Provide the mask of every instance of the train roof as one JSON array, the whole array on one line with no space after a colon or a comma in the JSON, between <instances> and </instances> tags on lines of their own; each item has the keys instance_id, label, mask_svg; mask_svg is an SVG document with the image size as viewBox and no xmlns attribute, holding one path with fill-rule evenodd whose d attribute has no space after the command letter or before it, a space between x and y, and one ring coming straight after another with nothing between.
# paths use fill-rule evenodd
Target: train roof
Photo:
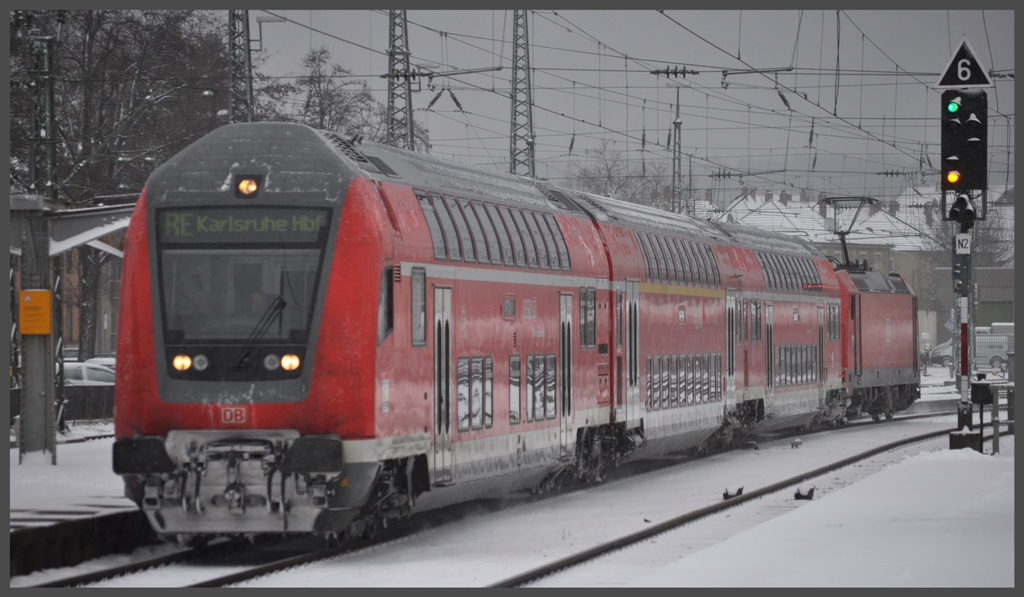
<instances>
[{"instance_id":1,"label":"train roof","mask_svg":"<svg viewBox=\"0 0 1024 597\"><path fill-rule=\"evenodd\" d=\"M329 163L338 158L372 178L408 185L425 190L504 202L540 210L561 212L579 217L591 217L602 223L683 236L716 244L735 244L752 249L816 258L825 257L810 244L783 234L740 225L708 221L611 198L554 186L547 182L372 142L361 142L331 131L319 130L297 123L249 123L224 126L198 141L166 164L172 170L189 172L189 185L197 190L223 189L223 167L236 168L240 145L234 141L244 140L247 147L272 157L263 165L277 171L273 179L291 184L330 170ZM323 139L325 152L309 144L314 136ZM153 178L159 180L165 172L159 170ZM333 188L329 195L338 194Z\"/></svg>"}]
</instances>

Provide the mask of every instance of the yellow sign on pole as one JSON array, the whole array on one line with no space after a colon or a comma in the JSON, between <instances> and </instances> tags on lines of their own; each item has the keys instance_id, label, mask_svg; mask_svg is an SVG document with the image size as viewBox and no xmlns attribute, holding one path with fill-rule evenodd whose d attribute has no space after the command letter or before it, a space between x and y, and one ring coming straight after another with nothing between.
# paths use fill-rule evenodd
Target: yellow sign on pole
<instances>
[{"instance_id":1,"label":"yellow sign on pole","mask_svg":"<svg viewBox=\"0 0 1024 597\"><path fill-rule=\"evenodd\" d=\"M19 304L19 327L21 335L47 335L51 333L52 311L52 301L51 290L21 290Z\"/></svg>"}]
</instances>

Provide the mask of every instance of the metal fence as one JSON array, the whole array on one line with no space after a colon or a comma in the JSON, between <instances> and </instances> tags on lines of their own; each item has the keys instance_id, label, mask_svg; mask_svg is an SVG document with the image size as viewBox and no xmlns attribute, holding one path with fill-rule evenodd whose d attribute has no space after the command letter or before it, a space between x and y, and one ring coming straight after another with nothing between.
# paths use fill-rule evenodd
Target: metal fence
<instances>
[{"instance_id":1,"label":"metal fence","mask_svg":"<svg viewBox=\"0 0 1024 597\"><path fill-rule=\"evenodd\" d=\"M107 386L65 386L65 398L68 402L65 406L65 421L113 419L114 395L114 385ZM10 389L10 416L12 426L16 416L20 414L22 392L21 388Z\"/></svg>"}]
</instances>

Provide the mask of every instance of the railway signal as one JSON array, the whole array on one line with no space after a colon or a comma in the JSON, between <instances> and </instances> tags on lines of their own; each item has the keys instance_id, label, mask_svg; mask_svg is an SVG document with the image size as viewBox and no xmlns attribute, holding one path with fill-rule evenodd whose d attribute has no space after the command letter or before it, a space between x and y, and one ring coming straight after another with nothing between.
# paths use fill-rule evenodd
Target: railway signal
<instances>
[{"instance_id":1,"label":"railway signal","mask_svg":"<svg viewBox=\"0 0 1024 597\"><path fill-rule=\"evenodd\" d=\"M942 165L942 190L949 191L985 190L987 183L987 95L983 90L974 89L946 90L942 95L942 122L941 143Z\"/></svg>"}]
</instances>

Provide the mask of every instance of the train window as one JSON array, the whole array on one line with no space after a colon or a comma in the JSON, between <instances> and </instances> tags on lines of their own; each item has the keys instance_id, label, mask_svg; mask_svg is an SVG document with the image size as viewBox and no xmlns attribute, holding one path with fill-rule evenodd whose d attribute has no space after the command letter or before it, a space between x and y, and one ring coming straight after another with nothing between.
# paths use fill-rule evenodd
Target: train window
<instances>
[{"instance_id":1,"label":"train window","mask_svg":"<svg viewBox=\"0 0 1024 597\"><path fill-rule=\"evenodd\" d=\"M695 356L693 355L687 355L686 380L686 387L688 403L692 405L697 403L696 365Z\"/></svg>"},{"instance_id":2,"label":"train window","mask_svg":"<svg viewBox=\"0 0 1024 597\"><path fill-rule=\"evenodd\" d=\"M484 233L488 247L492 265L502 265L503 261L503 249L502 244L499 239L499 234L496 230L482 203L478 201L473 201L472 205ZM508 255L511 261L511 249L510 247Z\"/></svg>"},{"instance_id":3,"label":"train window","mask_svg":"<svg viewBox=\"0 0 1024 597\"><path fill-rule=\"evenodd\" d=\"M509 208L502 206L498 206L499 213L511 240L514 251L515 263L517 267L527 267L527 262L526 255L522 237L513 219Z\"/></svg>"},{"instance_id":4,"label":"train window","mask_svg":"<svg viewBox=\"0 0 1024 597\"><path fill-rule=\"evenodd\" d=\"M546 213L542 215L546 221L557 246L557 250L562 269L566 271L571 271L571 264L569 252L561 230L553 214Z\"/></svg>"},{"instance_id":5,"label":"train window","mask_svg":"<svg viewBox=\"0 0 1024 597\"><path fill-rule=\"evenodd\" d=\"M544 355L534 355L533 382L533 409L535 420L539 421L544 419L545 415L544 396L545 398L545 359Z\"/></svg>"},{"instance_id":6,"label":"train window","mask_svg":"<svg viewBox=\"0 0 1024 597\"><path fill-rule=\"evenodd\" d=\"M514 214L521 217L534 241L537 252L538 263L541 269L550 269L547 247L536 221L532 216L532 212L525 210L516 210Z\"/></svg>"},{"instance_id":7,"label":"train window","mask_svg":"<svg viewBox=\"0 0 1024 597\"><path fill-rule=\"evenodd\" d=\"M483 236L487 245L487 249L490 254L490 262L494 265L502 265L502 248L501 244L498 240L498 233L495 229L495 225L490 220L487 216L487 212L483 210L483 204L477 201L473 201L473 209L477 222L483 231ZM468 206L463 206L463 211L468 213L470 209ZM477 248L477 253L484 254Z\"/></svg>"},{"instance_id":8,"label":"train window","mask_svg":"<svg viewBox=\"0 0 1024 597\"><path fill-rule=\"evenodd\" d=\"M698 241L691 244L694 254L698 262L698 266L700 269L703 283L709 287L714 285L714 280L710 266L706 257L701 249L702 245Z\"/></svg>"},{"instance_id":9,"label":"train window","mask_svg":"<svg viewBox=\"0 0 1024 597\"><path fill-rule=\"evenodd\" d=\"M551 419L555 418L556 414L556 391L557 385L556 372L557 370L556 355L552 354L546 355L545 380L545 406L546 418Z\"/></svg>"},{"instance_id":10,"label":"train window","mask_svg":"<svg viewBox=\"0 0 1024 597\"><path fill-rule=\"evenodd\" d=\"M516 266L515 253L512 239L500 215L496 206L488 203L483 205L486 211L486 215L492 224L497 234L497 238L501 251L502 261L505 266L512 267Z\"/></svg>"},{"instance_id":11,"label":"train window","mask_svg":"<svg viewBox=\"0 0 1024 597\"><path fill-rule=\"evenodd\" d=\"M471 361L470 382L470 413L471 425L473 429L480 429L483 425L483 357L472 357Z\"/></svg>"},{"instance_id":12,"label":"train window","mask_svg":"<svg viewBox=\"0 0 1024 597\"><path fill-rule=\"evenodd\" d=\"M773 289L775 285L773 276L766 258L764 254L760 252L756 252L755 254L759 265L763 274L765 287L767 289Z\"/></svg>"},{"instance_id":13,"label":"train window","mask_svg":"<svg viewBox=\"0 0 1024 597\"><path fill-rule=\"evenodd\" d=\"M462 261L462 256L458 235L456 231L455 226L448 211L444 206L439 195L431 192L430 197L432 198L435 211L440 221L446 240L448 248L448 258L454 261Z\"/></svg>"},{"instance_id":14,"label":"train window","mask_svg":"<svg viewBox=\"0 0 1024 597\"><path fill-rule=\"evenodd\" d=\"M678 240L672 237L666 237L666 242L676 264L677 276L677 284L683 285L687 280L686 264L685 259L679 247Z\"/></svg>"},{"instance_id":15,"label":"train window","mask_svg":"<svg viewBox=\"0 0 1024 597\"><path fill-rule=\"evenodd\" d=\"M534 421L534 359L533 355L528 355L526 363L525 381L526 385L525 400L527 412L526 417L526 421Z\"/></svg>"},{"instance_id":16,"label":"train window","mask_svg":"<svg viewBox=\"0 0 1024 597\"><path fill-rule=\"evenodd\" d=\"M685 241L681 239L674 239L678 251L682 260L684 273L683 277L687 285L696 285L697 283L695 263L693 264L692 259L688 254L685 247Z\"/></svg>"},{"instance_id":17,"label":"train window","mask_svg":"<svg viewBox=\"0 0 1024 597\"><path fill-rule=\"evenodd\" d=\"M664 256L667 269L667 277L666 282L673 284L678 284L678 265L676 262L674 254L669 249L670 243L664 238L660 236L656 236L657 241Z\"/></svg>"},{"instance_id":18,"label":"train window","mask_svg":"<svg viewBox=\"0 0 1024 597\"><path fill-rule=\"evenodd\" d=\"M518 424L520 421L520 409L521 403L520 380L521 370L520 355L516 354L511 354L509 364L509 418L510 424Z\"/></svg>"},{"instance_id":19,"label":"train window","mask_svg":"<svg viewBox=\"0 0 1024 597\"><path fill-rule=\"evenodd\" d=\"M444 196L444 201L450 212L461 240L463 256L466 262L471 262L476 261L474 243L465 219L454 198L450 196Z\"/></svg>"},{"instance_id":20,"label":"train window","mask_svg":"<svg viewBox=\"0 0 1024 597\"><path fill-rule=\"evenodd\" d=\"M640 248L640 252L644 261L647 281L654 281L654 269L652 266L652 258L649 247L647 246L646 239L643 233L637 232L634 231L637 242Z\"/></svg>"},{"instance_id":21,"label":"train window","mask_svg":"<svg viewBox=\"0 0 1024 597\"><path fill-rule=\"evenodd\" d=\"M593 349L596 345L596 289L592 287L588 288L587 305L587 312L588 316L587 323L587 335L589 347Z\"/></svg>"},{"instance_id":22,"label":"train window","mask_svg":"<svg viewBox=\"0 0 1024 597\"><path fill-rule=\"evenodd\" d=\"M380 345L392 331L394 322L393 297L393 267L389 266L385 268L381 279L380 290L378 316L378 345Z\"/></svg>"},{"instance_id":23,"label":"train window","mask_svg":"<svg viewBox=\"0 0 1024 597\"><path fill-rule=\"evenodd\" d=\"M525 211L523 216L527 217L528 221L532 220L536 222L536 225L547 251L547 255L550 263L550 268L554 270L560 269L560 264L558 256L558 250L554 239L544 219L543 214Z\"/></svg>"},{"instance_id":24,"label":"train window","mask_svg":"<svg viewBox=\"0 0 1024 597\"><path fill-rule=\"evenodd\" d=\"M658 409L660 406L662 382L661 369L661 361L660 357L654 357L651 359L652 365L652 369L650 375L652 383L651 401L649 405L649 409L654 410Z\"/></svg>"},{"instance_id":25,"label":"train window","mask_svg":"<svg viewBox=\"0 0 1024 597\"><path fill-rule=\"evenodd\" d=\"M649 240L661 272L660 283L667 284L670 280L670 265L667 257L663 250L663 247L659 241L658 235L649 235Z\"/></svg>"},{"instance_id":26,"label":"train window","mask_svg":"<svg viewBox=\"0 0 1024 597\"><path fill-rule=\"evenodd\" d=\"M469 406L470 384L469 376L470 372L470 359L467 357L458 357L457 362L457 429L460 431L468 431L470 428L470 413Z\"/></svg>"},{"instance_id":27,"label":"train window","mask_svg":"<svg viewBox=\"0 0 1024 597\"><path fill-rule=\"evenodd\" d=\"M778 256L772 253L765 254L771 265L776 284L775 289L780 290L785 290L787 287L786 282L780 260L779 260Z\"/></svg>"},{"instance_id":28,"label":"train window","mask_svg":"<svg viewBox=\"0 0 1024 597\"><path fill-rule=\"evenodd\" d=\"M459 198L458 203L467 222L474 239L476 254L479 262L485 264L488 262L488 244L483 232L480 222L467 199Z\"/></svg>"},{"instance_id":29,"label":"train window","mask_svg":"<svg viewBox=\"0 0 1024 597\"><path fill-rule=\"evenodd\" d=\"M714 357L714 368L715 390L715 395L716 401L721 401L723 396L722 387L721 365L722 355L717 353Z\"/></svg>"},{"instance_id":30,"label":"train window","mask_svg":"<svg viewBox=\"0 0 1024 597\"><path fill-rule=\"evenodd\" d=\"M705 280L703 274L703 269L694 252L693 247L691 242L687 240L683 240L682 245L692 267L692 284L696 286L704 285Z\"/></svg>"},{"instance_id":31,"label":"train window","mask_svg":"<svg viewBox=\"0 0 1024 597\"><path fill-rule=\"evenodd\" d=\"M706 244L699 244L699 247L705 257L711 281L711 286L716 287L720 287L720 277L716 259L710 245Z\"/></svg>"},{"instance_id":32,"label":"train window","mask_svg":"<svg viewBox=\"0 0 1024 597\"><path fill-rule=\"evenodd\" d=\"M791 256L785 255L782 256L784 265L788 272L792 281L792 290L797 291L802 291L802 277L796 265L796 260Z\"/></svg>"},{"instance_id":33,"label":"train window","mask_svg":"<svg viewBox=\"0 0 1024 597\"><path fill-rule=\"evenodd\" d=\"M679 358L677 354L669 357L671 365L670 368L670 401L669 406L675 408L678 403L679 362Z\"/></svg>"},{"instance_id":34,"label":"train window","mask_svg":"<svg viewBox=\"0 0 1024 597\"><path fill-rule=\"evenodd\" d=\"M435 259L443 260L447 260L447 251L444 237L438 217L429 199L425 193L417 190L415 193L425 217L430 235L432 240L434 255Z\"/></svg>"},{"instance_id":35,"label":"train window","mask_svg":"<svg viewBox=\"0 0 1024 597\"><path fill-rule=\"evenodd\" d=\"M661 371L662 389L661 395L660 408L664 409L668 408L670 404L671 388L670 384L671 376L671 357L666 355L661 357L662 363Z\"/></svg>"},{"instance_id":36,"label":"train window","mask_svg":"<svg viewBox=\"0 0 1024 597\"><path fill-rule=\"evenodd\" d=\"M488 428L493 427L493 357L487 356L484 360L484 426Z\"/></svg>"},{"instance_id":37,"label":"train window","mask_svg":"<svg viewBox=\"0 0 1024 597\"><path fill-rule=\"evenodd\" d=\"M652 359L650 355L647 358L646 395L647 410L652 410L652 394L653 390L652 377Z\"/></svg>"},{"instance_id":38,"label":"train window","mask_svg":"<svg viewBox=\"0 0 1024 597\"><path fill-rule=\"evenodd\" d=\"M586 304L587 300L587 292L585 287L579 287L579 317L578 322L579 324L580 348L587 348L586 328L587 314Z\"/></svg>"},{"instance_id":39,"label":"train window","mask_svg":"<svg viewBox=\"0 0 1024 597\"><path fill-rule=\"evenodd\" d=\"M528 267L537 268L538 264L537 246L523 217L522 213L517 209L510 209L512 218L521 235L526 254Z\"/></svg>"},{"instance_id":40,"label":"train window","mask_svg":"<svg viewBox=\"0 0 1024 597\"><path fill-rule=\"evenodd\" d=\"M751 308L752 328L751 341L758 344L761 340L761 305L759 299L753 299L751 302Z\"/></svg>"},{"instance_id":41,"label":"train window","mask_svg":"<svg viewBox=\"0 0 1024 597\"><path fill-rule=\"evenodd\" d=\"M661 283L666 282L668 277L667 266L655 239L655 235L645 233L644 237L647 242L648 249L650 253L650 258L652 266L652 272L654 275L654 281Z\"/></svg>"},{"instance_id":42,"label":"train window","mask_svg":"<svg viewBox=\"0 0 1024 597\"><path fill-rule=\"evenodd\" d=\"M616 347L622 348L623 321L623 298L622 291L616 291L615 295L616 297L616 333L615 331L616 339Z\"/></svg>"},{"instance_id":43,"label":"train window","mask_svg":"<svg viewBox=\"0 0 1024 597\"><path fill-rule=\"evenodd\" d=\"M425 269L420 267L412 268L411 281L411 305L412 309L411 316L412 346L425 346L426 342L426 296Z\"/></svg>"}]
</instances>

